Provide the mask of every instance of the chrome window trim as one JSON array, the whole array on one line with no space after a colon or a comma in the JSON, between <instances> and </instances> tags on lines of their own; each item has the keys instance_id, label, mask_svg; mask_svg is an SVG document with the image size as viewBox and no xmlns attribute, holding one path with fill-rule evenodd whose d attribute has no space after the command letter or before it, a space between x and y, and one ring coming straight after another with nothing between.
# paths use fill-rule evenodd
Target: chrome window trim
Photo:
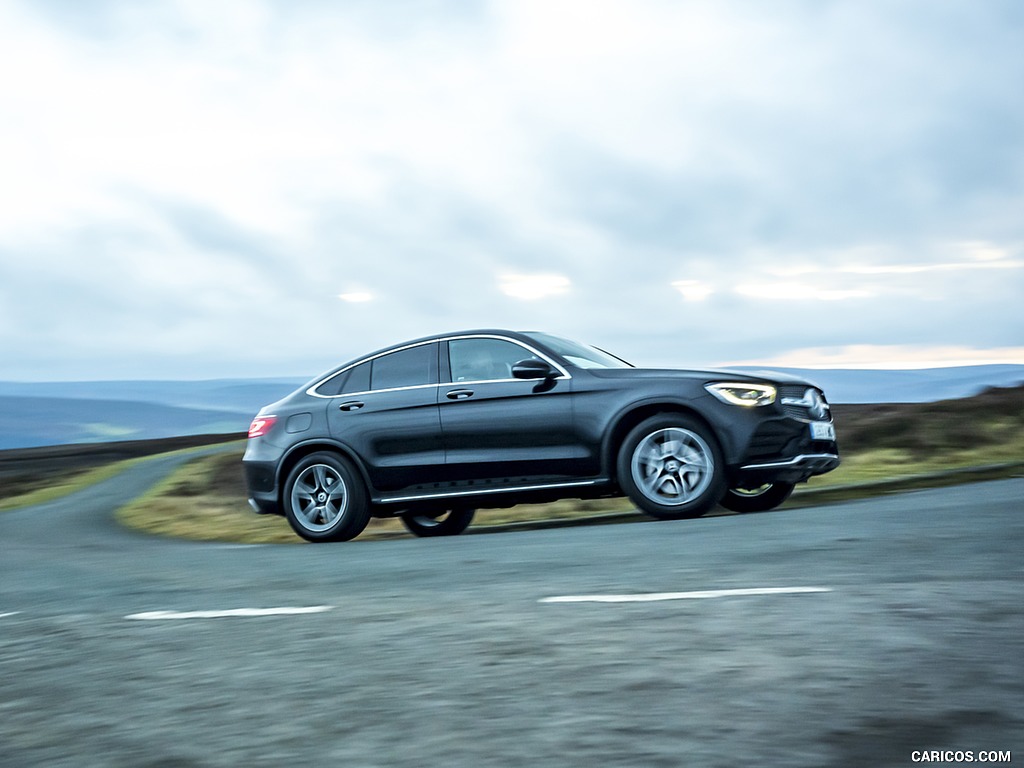
<instances>
[{"instance_id":1,"label":"chrome window trim","mask_svg":"<svg viewBox=\"0 0 1024 768\"><path fill-rule=\"evenodd\" d=\"M446 337L437 340L447 342L474 339L492 339L510 342L517 345L546 362L561 373L554 379L557 380L568 380L572 378L566 369L547 355L524 342L504 336L493 334L471 334ZM456 384L461 385L521 381L534 381L526 379L508 378L504 379L488 379L468 381L446 382L446 384ZM449 376L451 366L449 352Z\"/></svg>"},{"instance_id":2,"label":"chrome window trim","mask_svg":"<svg viewBox=\"0 0 1024 768\"><path fill-rule=\"evenodd\" d=\"M351 398L376 393L402 391L432 387L522 381L533 381L524 379L492 379L464 382L446 382L381 389L374 389L351 393L328 395L319 393L315 390L332 379L345 373L353 368L386 355L429 344L468 339L495 339L510 342L519 346L552 365L561 374L553 380L571 380L572 376L564 367L552 359L546 354L519 340L496 334L468 334L439 337L406 345L374 354L351 363L342 369L320 379L306 390L307 395L321 399L330 400L341 398Z\"/></svg>"},{"instance_id":3,"label":"chrome window trim","mask_svg":"<svg viewBox=\"0 0 1024 768\"><path fill-rule=\"evenodd\" d=\"M364 395L404 391L408 391L420 389L437 388L441 384L436 384L413 385L374 390L369 390L330 396L324 395L314 394L314 396L324 399L351 398L356 398Z\"/></svg>"},{"instance_id":4,"label":"chrome window trim","mask_svg":"<svg viewBox=\"0 0 1024 768\"><path fill-rule=\"evenodd\" d=\"M386 355L425 345L438 343L439 339L430 339L383 351L358 360L335 372L326 376L307 388L305 394L322 399L333 399L341 397L352 397L376 392L399 391L438 386L440 383L434 383L376 390L368 390L352 393L333 395L325 395L314 391L332 379L345 373L353 368Z\"/></svg>"},{"instance_id":5,"label":"chrome window trim","mask_svg":"<svg viewBox=\"0 0 1024 768\"><path fill-rule=\"evenodd\" d=\"M525 383L532 383L536 384L541 379L526 379L505 378L501 379L489 379L465 381L446 382L437 386L449 386L457 389L463 387L471 385L477 385L520 382ZM558 376L553 380L565 380L569 377Z\"/></svg>"}]
</instances>

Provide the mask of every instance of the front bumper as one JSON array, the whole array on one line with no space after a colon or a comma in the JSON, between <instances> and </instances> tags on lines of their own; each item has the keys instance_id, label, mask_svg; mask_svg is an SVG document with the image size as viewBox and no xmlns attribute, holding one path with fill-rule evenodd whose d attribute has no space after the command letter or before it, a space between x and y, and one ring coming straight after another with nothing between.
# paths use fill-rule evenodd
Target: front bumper
<instances>
[{"instance_id":1,"label":"front bumper","mask_svg":"<svg viewBox=\"0 0 1024 768\"><path fill-rule=\"evenodd\" d=\"M750 431L744 448L730 466L730 486L752 488L771 483L802 483L812 477L832 471L840 465L839 449L835 440L819 439L811 427L812 421L804 418L795 418L786 412L763 420Z\"/></svg>"},{"instance_id":2,"label":"front bumper","mask_svg":"<svg viewBox=\"0 0 1024 768\"><path fill-rule=\"evenodd\" d=\"M790 458L758 462L743 465L739 468L740 484L750 486L760 485L770 482L783 482L796 483L803 482L813 476L826 473L838 467L841 461L837 453L824 452L800 454Z\"/></svg>"}]
</instances>

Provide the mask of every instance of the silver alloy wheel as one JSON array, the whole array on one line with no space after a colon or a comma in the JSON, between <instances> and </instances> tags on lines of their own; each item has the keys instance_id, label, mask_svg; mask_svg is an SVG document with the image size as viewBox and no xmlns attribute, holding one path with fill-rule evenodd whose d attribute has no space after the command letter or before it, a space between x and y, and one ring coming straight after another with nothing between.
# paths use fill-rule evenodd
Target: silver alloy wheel
<instances>
[{"instance_id":1,"label":"silver alloy wheel","mask_svg":"<svg viewBox=\"0 0 1024 768\"><path fill-rule=\"evenodd\" d=\"M291 493L291 507L298 522L309 531L318 532L326 531L333 527L346 512L349 499L345 482L338 470L326 464L313 464L305 469L295 480Z\"/></svg>"},{"instance_id":2,"label":"silver alloy wheel","mask_svg":"<svg viewBox=\"0 0 1024 768\"><path fill-rule=\"evenodd\" d=\"M677 427L671 427L656 430L644 437L635 448L631 461L632 477L638 489L649 499L659 504L671 506L683 505L700 498L712 482L714 471L714 455L708 443L698 434L690 430Z\"/></svg>"}]
</instances>

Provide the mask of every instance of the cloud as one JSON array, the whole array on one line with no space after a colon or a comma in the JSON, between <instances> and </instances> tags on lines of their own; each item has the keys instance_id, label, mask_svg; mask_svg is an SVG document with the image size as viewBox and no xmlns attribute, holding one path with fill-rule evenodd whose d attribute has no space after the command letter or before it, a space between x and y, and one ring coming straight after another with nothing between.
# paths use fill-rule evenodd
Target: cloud
<instances>
[{"instance_id":1,"label":"cloud","mask_svg":"<svg viewBox=\"0 0 1024 768\"><path fill-rule=\"evenodd\" d=\"M827 288L807 283L795 282L769 282L765 283L746 283L736 286L735 291L741 295L759 299L790 301L838 301L869 298L876 295L869 291L858 289L848 290Z\"/></svg>"},{"instance_id":2,"label":"cloud","mask_svg":"<svg viewBox=\"0 0 1024 768\"><path fill-rule=\"evenodd\" d=\"M505 294L513 298L530 301L556 296L566 293L569 289L571 284L569 279L561 275L551 274L505 274L500 277L500 290Z\"/></svg>"},{"instance_id":3,"label":"cloud","mask_svg":"<svg viewBox=\"0 0 1024 768\"><path fill-rule=\"evenodd\" d=\"M303 372L405 337L478 325L544 328L596 342L641 361L683 363L764 356L832 345L927 345L939 348L1016 348L1024 327L1017 305L1024 286L1024 106L1016 96L1024 76L1024 13L1017 3L786 3L764 6L738 2L509 2L383 6L362 2L96 2L87 6L53 0L0 6L0 65L19 74L0 83L0 334L8 377L103 376L116 368L141 376Z\"/></svg>"},{"instance_id":4,"label":"cloud","mask_svg":"<svg viewBox=\"0 0 1024 768\"><path fill-rule=\"evenodd\" d=\"M715 291L709 284L696 280L676 280L671 283L687 301L703 301Z\"/></svg>"}]
</instances>

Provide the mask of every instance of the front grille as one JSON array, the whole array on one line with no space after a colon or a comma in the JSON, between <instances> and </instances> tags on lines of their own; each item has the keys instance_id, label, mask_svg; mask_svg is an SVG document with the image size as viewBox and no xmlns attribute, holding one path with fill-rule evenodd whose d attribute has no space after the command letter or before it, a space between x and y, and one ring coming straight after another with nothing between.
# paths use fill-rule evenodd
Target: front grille
<instances>
[{"instance_id":1,"label":"front grille","mask_svg":"<svg viewBox=\"0 0 1024 768\"><path fill-rule=\"evenodd\" d=\"M809 387L801 385L787 385L779 387L778 399L784 414L788 417L805 421L820 420L832 421L831 412L827 413L823 419L812 417L807 406L787 404L783 401L789 399L802 400ZM816 390L823 400L827 401L822 390Z\"/></svg>"}]
</instances>

